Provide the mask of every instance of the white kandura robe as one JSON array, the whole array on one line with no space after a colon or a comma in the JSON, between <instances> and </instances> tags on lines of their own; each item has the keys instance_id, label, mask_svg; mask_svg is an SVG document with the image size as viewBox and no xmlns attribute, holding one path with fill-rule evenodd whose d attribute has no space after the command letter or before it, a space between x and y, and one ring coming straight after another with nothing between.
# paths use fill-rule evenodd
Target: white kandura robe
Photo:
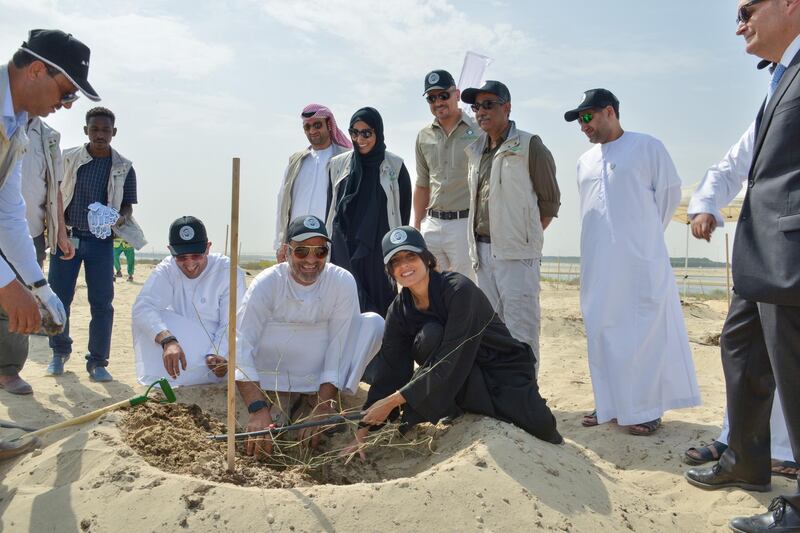
<instances>
[{"instance_id":1,"label":"white kandura robe","mask_svg":"<svg viewBox=\"0 0 800 533\"><path fill-rule=\"evenodd\" d=\"M209 354L217 354L227 358L230 269L230 261L227 256L209 253L207 266L196 279L188 279L179 268L172 257L166 257L151 273L137 297L132 309L132 322L137 378L140 383L147 385L164 376L175 386L222 382L207 368L205 357ZM163 349L154 339L164 329L169 330L178 340L187 360L187 369L181 369L177 380L169 377L163 365ZM245 292L245 280L243 272L238 270L237 301L241 302Z\"/></svg>"},{"instance_id":2,"label":"white kandura robe","mask_svg":"<svg viewBox=\"0 0 800 533\"><path fill-rule=\"evenodd\" d=\"M361 314L355 280L349 272L335 265L327 264L315 283L309 286L301 286L291 276L289 264L284 261L261 272L251 284L238 311L237 352L237 366L236 379L243 381L259 381L262 388L269 391L308 393L317 392L322 383L331 383L343 392L352 394L357 391L359 382L367 365L380 348L384 327L384 319L375 313Z\"/></svg>"},{"instance_id":3,"label":"white kandura robe","mask_svg":"<svg viewBox=\"0 0 800 533\"><path fill-rule=\"evenodd\" d=\"M701 401L676 284L665 243L663 233L679 203L681 182L670 156L661 142L648 135L626 132L619 139L605 144L598 144L581 156L578 163L578 182L581 212L581 306L587 335L588 357L599 424L616 418L620 425L633 425L656 419L669 409L697 406Z\"/></svg>"}]
</instances>

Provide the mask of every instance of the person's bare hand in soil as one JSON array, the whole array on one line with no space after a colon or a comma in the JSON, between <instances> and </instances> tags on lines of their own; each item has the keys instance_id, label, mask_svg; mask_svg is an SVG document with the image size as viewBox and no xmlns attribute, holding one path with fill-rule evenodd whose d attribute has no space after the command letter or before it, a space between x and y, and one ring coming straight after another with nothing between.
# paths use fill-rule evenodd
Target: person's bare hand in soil
<instances>
[{"instance_id":1,"label":"person's bare hand in soil","mask_svg":"<svg viewBox=\"0 0 800 533\"><path fill-rule=\"evenodd\" d=\"M338 393L338 389L330 383L322 383L320 387L315 399L316 403L308 420L309 421L324 419L338 414L336 407L337 403L335 399ZM298 439L305 444L309 444L312 449L316 449L319 444L321 435L325 430L327 426L321 426L319 427L299 429Z\"/></svg>"},{"instance_id":2,"label":"person's bare hand in soil","mask_svg":"<svg viewBox=\"0 0 800 533\"><path fill-rule=\"evenodd\" d=\"M249 456L255 456L256 459L263 460L269 458L273 451L273 440L271 435L264 435L266 436L252 437L247 439L246 444L246 454ZM251 413L248 420L247 432L262 431L274 425L268 408L264 408L254 413Z\"/></svg>"},{"instance_id":3,"label":"person's bare hand in soil","mask_svg":"<svg viewBox=\"0 0 800 533\"><path fill-rule=\"evenodd\" d=\"M224 377L227 373L227 359L221 356L214 354L207 354L206 357L206 364L210 371L211 370L216 377L220 378Z\"/></svg>"},{"instance_id":4,"label":"person's bare hand in soil","mask_svg":"<svg viewBox=\"0 0 800 533\"><path fill-rule=\"evenodd\" d=\"M339 457L346 458L348 462L352 456L357 453L362 461L366 461L366 455L364 451L366 447L365 440L369 432L369 427L361 427L355 432L354 439L349 444L340 451Z\"/></svg>"}]
</instances>

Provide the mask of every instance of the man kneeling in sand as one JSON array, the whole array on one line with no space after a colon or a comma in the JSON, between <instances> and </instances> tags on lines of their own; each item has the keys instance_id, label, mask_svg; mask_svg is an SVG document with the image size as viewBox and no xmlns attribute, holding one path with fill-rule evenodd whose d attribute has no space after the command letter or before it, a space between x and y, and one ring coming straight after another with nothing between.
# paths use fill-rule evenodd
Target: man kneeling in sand
<instances>
[{"instance_id":1,"label":"man kneeling in sand","mask_svg":"<svg viewBox=\"0 0 800 533\"><path fill-rule=\"evenodd\" d=\"M165 371L173 385L191 385L219 382L226 372L227 339L229 306L230 258L220 254L211 254L205 226L200 220L192 216L185 216L173 221L169 233L169 248L172 255L164 259L153 271L142 288L133 306L132 319L137 378L141 384L149 384L163 376ZM238 301L243 297L245 289L244 275L239 270L237 287Z\"/></svg>"},{"instance_id":2,"label":"man kneeling in sand","mask_svg":"<svg viewBox=\"0 0 800 533\"><path fill-rule=\"evenodd\" d=\"M264 270L253 281L238 312L239 330L237 336L237 387L249 411L248 431L260 431L273 424L280 426L289 423L292 414L306 403L311 409L310 419L322 419L338 412L339 392L354 394L365 368L380 348L384 325L383 319L375 313L361 314L355 280L349 272L327 262L330 242L324 223L318 217L307 215L292 219L286 232L286 261ZM248 440L247 454L271 454L271 439ZM300 433L301 441L309 437L312 449L318 444L320 434L313 431Z\"/></svg>"}]
</instances>

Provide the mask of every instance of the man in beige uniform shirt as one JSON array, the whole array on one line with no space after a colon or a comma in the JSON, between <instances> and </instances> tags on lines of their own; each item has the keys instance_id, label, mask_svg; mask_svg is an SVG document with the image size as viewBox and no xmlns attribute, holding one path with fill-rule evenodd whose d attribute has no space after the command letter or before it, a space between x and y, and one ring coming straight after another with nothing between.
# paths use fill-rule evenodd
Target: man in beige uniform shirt
<instances>
[{"instance_id":1,"label":"man in beige uniform shirt","mask_svg":"<svg viewBox=\"0 0 800 533\"><path fill-rule=\"evenodd\" d=\"M467 243L469 204L469 188L467 178L468 163L465 148L478 138L478 126L457 107L460 94L450 73L444 70L434 70L426 75L424 83L425 89L424 93L434 120L419 132L416 142L416 185L414 193L414 227L422 232L429 250L435 255L441 270L456 271L475 281L475 273L470 261Z\"/></svg>"},{"instance_id":2,"label":"man in beige uniform shirt","mask_svg":"<svg viewBox=\"0 0 800 533\"><path fill-rule=\"evenodd\" d=\"M468 242L471 259L477 271L478 286L484 291L501 319L515 338L530 345L536 357L536 368L538 373L540 357L539 347L540 315L539 296L543 233L557 213L560 205L560 196L553 157L538 136L517 129L515 123L509 120L511 105L510 92L504 84L490 79L480 88L469 88L462 93L462 101L471 105L477 122L484 133L468 147L470 203Z\"/></svg>"}]
</instances>

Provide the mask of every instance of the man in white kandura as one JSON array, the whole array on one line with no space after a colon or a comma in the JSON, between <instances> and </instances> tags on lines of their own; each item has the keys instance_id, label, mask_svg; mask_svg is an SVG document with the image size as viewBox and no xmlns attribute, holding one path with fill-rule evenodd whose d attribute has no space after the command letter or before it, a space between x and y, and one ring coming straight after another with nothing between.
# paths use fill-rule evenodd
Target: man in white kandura
<instances>
[{"instance_id":1,"label":"man in white kandura","mask_svg":"<svg viewBox=\"0 0 800 533\"><path fill-rule=\"evenodd\" d=\"M228 331L230 271L230 259L224 255L208 253L211 247L204 224L194 216L185 216L173 221L169 233L169 248L172 255L164 259L153 271L142 288L133 306L132 321L137 378L141 384L149 384L167 374L172 385L191 385L219 382L226 373L226 360L228 345ZM245 291L244 273L238 270L237 301L241 301Z\"/></svg>"},{"instance_id":2,"label":"man in white kandura","mask_svg":"<svg viewBox=\"0 0 800 533\"><path fill-rule=\"evenodd\" d=\"M614 420L634 435L651 435L659 428L663 413L669 409L698 406L701 402L678 294L663 233L679 203L681 182L670 156L660 141L648 135L623 131L619 121L619 101L609 90L593 89L586 92L577 108L565 113L566 122L578 120L581 130L595 146L580 157L577 170L581 212L581 306L587 336L589 364L595 399L595 412L585 416L582 423L587 427Z\"/></svg>"},{"instance_id":3,"label":"man in white kandura","mask_svg":"<svg viewBox=\"0 0 800 533\"><path fill-rule=\"evenodd\" d=\"M752 162L755 137L755 120L750 125L740 139L730 148L721 161L709 168L693 195L688 207L688 215L691 220L691 227L694 238L709 240L716 228L725 225L721 210L737 196L748 179L750 169ZM773 401L770 423L772 474L794 479L800 470L800 466L795 462L779 395L775 394ZM709 445L689 448L684 454L683 461L691 465L699 465L718 460L728 447L729 425L727 408L723 420L720 436Z\"/></svg>"},{"instance_id":4,"label":"man in white kandura","mask_svg":"<svg viewBox=\"0 0 800 533\"><path fill-rule=\"evenodd\" d=\"M339 393L355 394L365 368L380 348L384 325L383 319L375 313L361 313L355 280L348 271L327 262L330 242L324 222L311 214L293 219L286 231L286 260L259 273L248 289L238 313L236 384L250 414L247 431L262 430L274 423L279 426L288 422L295 409L303 409L302 400L311 410L311 418L323 418L338 412ZM271 452L271 442L250 440L247 444L247 454ZM311 447L316 446L320 435L311 436Z\"/></svg>"}]
</instances>

